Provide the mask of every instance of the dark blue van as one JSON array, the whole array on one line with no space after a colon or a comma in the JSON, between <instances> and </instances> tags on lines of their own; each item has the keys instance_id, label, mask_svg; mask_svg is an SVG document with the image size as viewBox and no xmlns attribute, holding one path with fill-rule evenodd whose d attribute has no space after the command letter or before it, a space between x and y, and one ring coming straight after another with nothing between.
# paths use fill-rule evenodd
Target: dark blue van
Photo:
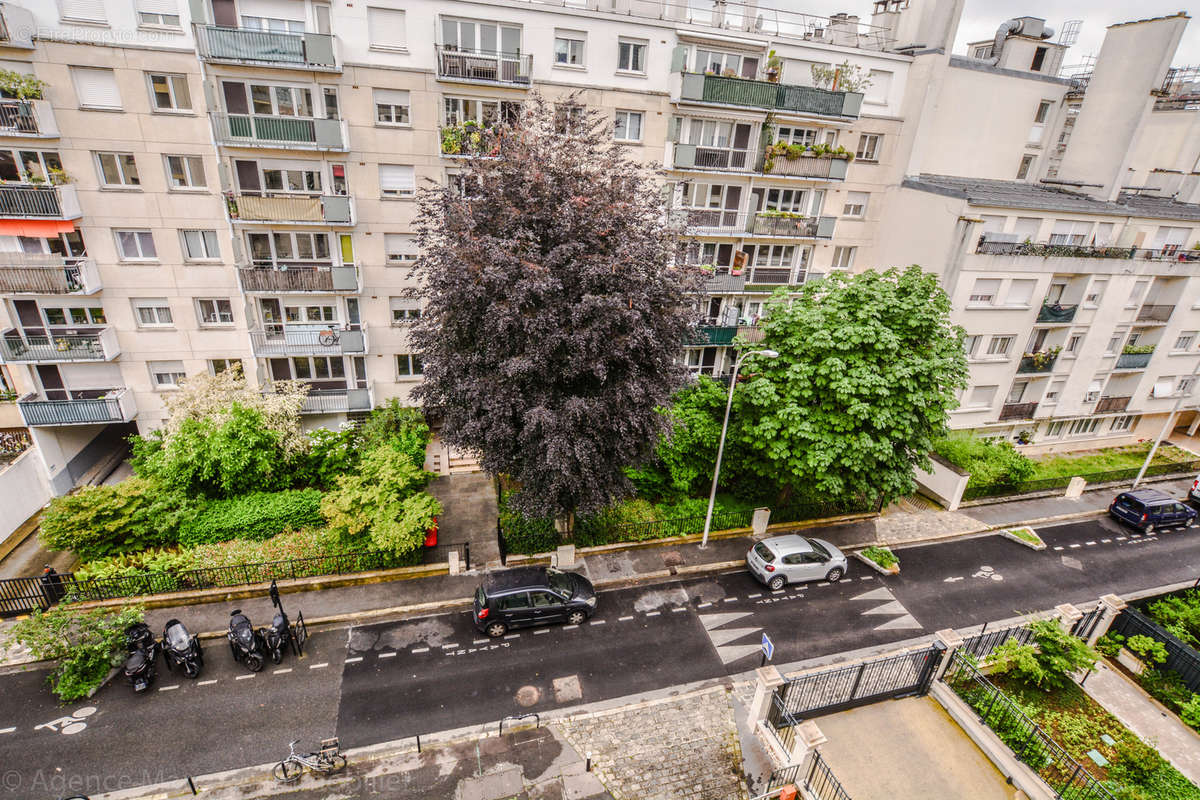
<instances>
[{"instance_id":1,"label":"dark blue van","mask_svg":"<svg viewBox=\"0 0 1200 800\"><path fill-rule=\"evenodd\" d=\"M1196 511L1168 494L1155 489L1138 489L1119 494L1110 505L1109 513L1113 518L1130 525L1146 533L1152 533L1157 529L1169 527L1184 527L1194 525L1197 517Z\"/></svg>"}]
</instances>

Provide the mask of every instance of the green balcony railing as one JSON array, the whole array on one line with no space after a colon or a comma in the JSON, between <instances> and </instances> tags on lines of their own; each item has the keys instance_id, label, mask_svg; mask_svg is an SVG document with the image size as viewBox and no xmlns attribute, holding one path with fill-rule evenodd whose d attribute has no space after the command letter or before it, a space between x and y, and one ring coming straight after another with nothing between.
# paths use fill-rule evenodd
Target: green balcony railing
<instances>
[{"instance_id":1,"label":"green balcony railing","mask_svg":"<svg viewBox=\"0 0 1200 800\"><path fill-rule=\"evenodd\" d=\"M1025 374L1030 373L1044 373L1052 370L1057 360L1057 354L1052 355L1044 354L1037 354L1035 355L1022 357L1016 372Z\"/></svg>"},{"instance_id":2,"label":"green balcony railing","mask_svg":"<svg viewBox=\"0 0 1200 800\"><path fill-rule=\"evenodd\" d=\"M1037 323L1070 323L1074 318L1078 309L1078 304L1071 305L1053 304L1047 303L1042 305L1037 318Z\"/></svg>"},{"instance_id":3,"label":"green balcony railing","mask_svg":"<svg viewBox=\"0 0 1200 800\"><path fill-rule=\"evenodd\" d=\"M326 119L229 113L213 113L215 131L218 142L229 145L310 149L343 150L347 149L342 121Z\"/></svg>"},{"instance_id":4,"label":"green balcony railing","mask_svg":"<svg viewBox=\"0 0 1200 800\"><path fill-rule=\"evenodd\" d=\"M732 344L738 332L738 326L724 326L702 325L699 330L699 334L694 344L714 346L724 346Z\"/></svg>"},{"instance_id":5,"label":"green balcony railing","mask_svg":"<svg viewBox=\"0 0 1200 800\"><path fill-rule=\"evenodd\" d=\"M197 45L200 57L204 60L226 61L314 69L336 69L336 61L333 36L328 34L310 33L298 34L209 25L197 26Z\"/></svg>"},{"instance_id":6,"label":"green balcony railing","mask_svg":"<svg viewBox=\"0 0 1200 800\"><path fill-rule=\"evenodd\" d=\"M682 77L681 98L685 100L832 116L858 118L863 95L858 93L835 91L811 87L774 83L750 79L693 73L684 73Z\"/></svg>"},{"instance_id":7,"label":"green balcony railing","mask_svg":"<svg viewBox=\"0 0 1200 800\"><path fill-rule=\"evenodd\" d=\"M1153 353L1124 353L1119 356L1115 365L1115 369L1139 369L1147 367Z\"/></svg>"}]
</instances>

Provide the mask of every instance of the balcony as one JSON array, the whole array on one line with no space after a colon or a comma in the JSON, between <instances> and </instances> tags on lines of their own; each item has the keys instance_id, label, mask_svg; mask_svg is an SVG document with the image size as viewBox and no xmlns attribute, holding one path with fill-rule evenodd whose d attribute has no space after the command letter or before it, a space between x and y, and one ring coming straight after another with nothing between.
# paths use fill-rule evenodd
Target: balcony
<instances>
[{"instance_id":1,"label":"balcony","mask_svg":"<svg viewBox=\"0 0 1200 800\"><path fill-rule=\"evenodd\" d=\"M690 343L694 346L727 346L732 344L738 333L738 326L731 326L700 325L698 336Z\"/></svg>"},{"instance_id":2,"label":"balcony","mask_svg":"<svg viewBox=\"0 0 1200 800\"><path fill-rule=\"evenodd\" d=\"M829 239L833 237L836 226L837 218L832 216L810 217L804 215L771 211L742 213L730 210L678 208L672 211L674 221L687 229L690 235L713 235Z\"/></svg>"},{"instance_id":3,"label":"balcony","mask_svg":"<svg viewBox=\"0 0 1200 800\"><path fill-rule=\"evenodd\" d=\"M1046 258L1087 258L1162 261L1200 261L1200 251L1179 249L1172 247L1158 249L1129 247L1103 247L1067 244L1034 243L1030 242L1011 242L991 240L981 237L976 249L976 254L1012 256L1030 256Z\"/></svg>"},{"instance_id":4,"label":"balcony","mask_svg":"<svg viewBox=\"0 0 1200 800\"><path fill-rule=\"evenodd\" d=\"M198 53L202 61L310 70L341 71L336 58L334 37L328 34L312 33L296 34L209 25L196 25Z\"/></svg>"},{"instance_id":5,"label":"balcony","mask_svg":"<svg viewBox=\"0 0 1200 800\"><path fill-rule=\"evenodd\" d=\"M1051 353L1038 353L1030 355L1026 355L1021 358L1017 370L1017 374L1046 373L1052 371L1057 360L1058 351Z\"/></svg>"},{"instance_id":6,"label":"balcony","mask_svg":"<svg viewBox=\"0 0 1200 800\"><path fill-rule=\"evenodd\" d=\"M438 79L447 81L471 83L495 84L527 88L530 84L532 56L494 51L462 51L452 46L436 45Z\"/></svg>"},{"instance_id":7,"label":"balcony","mask_svg":"<svg viewBox=\"0 0 1200 800\"><path fill-rule=\"evenodd\" d=\"M238 273L242 290L249 293L264 292L274 293L327 292L359 292L357 270L354 265L340 266L323 265L319 266L290 264L292 265L240 267Z\"/></svg>"},{"instance_id":8,"label":"balcony","mask_svg":"<svg viewBox=\"0 0 1200 800\"><path fill-rule=\"evenodd\" d=\"M844 92L740 78L694 73L683 73L679 99L685 101L713 104L739 106L786 112L856 119L859 115L863 97L860 93Z\"/></svg>"},{"instance_id":9,"label":"balcony","mask_svg":"<svg viewBox=\"0 0 1200 800\"><path fill-rule=\"evenodd\" d=\"M770 163L764 162L761 171L772 176L789 176L816 179L845 180L849 162L849 158L822 157L801 155L795 158L776 156L770 159Z\"/></svg>"},{"instance_id":10,"label":"balcony","mask_svg":"<svg viewBox=\"0 0 1200 800\"><path fill-rule=\"evenodd\" d=\"M325 355L362 354L366 352L366 330L364 326L323 328L315 326L294 326L268 325L264 330L253 330L249 331L253 352L256 357L267 357L305 355Z\"/></svg>"},{"instance_id":11,"label":"balcony","mask_svg":"<svg viewBox=\"0 0 1200 800\"><path fill-rule=\"evenodd\" d=\"M369 389L365 388L319 389L310 389L300 412L307 414L326 414L370 411L373 405Z\"/></svg>"},{"instance_id":12,"label":"balcony","mask_svg":"<svg viewBox=\"0 0 1200 800\"><path fill-rule=\"evenodd\" d=\"M264 115L219 113L213 112L211 116L217 142L225 146L283 149L311 150L344 152L348 150L348 136L345 122L340 120Z\"/></svg>"},{"instance_id":13,"label":"balcony","mask_svg":"<svg viewBox=\"0 0 1200 800\"><path fill-rule=\"evenodd\" d=\"M1050 324L1064 324L1072 322L1078 309L1078 304L1071 305L1051 304L1043 304L1037 317L1037 323Z\"/></svg>"},{"instance_id":14,"label":"balcony","mask_svg":"<svg viewBox=\"0 0 1200 800\"><path fill-rule=\"evenodd\" d=\"M1141 306L1136 317L1136 322L1151 323L1165 323L1169 321L1170 317L1174 310L1175 305L1164 305L1146 304Z\"/></svg>"},{"instance_id":15,"label":"balcony","mask_svg":"<svg viewBox=\"0 0 1200 800\"><path fill-rule=\"evenodd\" d=\"M1149 365L1153 352L1147 353L1122 353L1118 358L1114 367L1115 370L1136 369L1142 369Z\"/></svg>"},{"instance_id":16,"label":"balcony","mask_svg":"<svg viewBox=\"0 0 1200 800\"><path fill-rule=\"evenodd\" d=\"M764 337L764 331L756 324L752 325L739 325L737 337L747 343L757 343L763 341Z\"/></svg>"},{"instance_id":17,"label":"balcony","mask_svg":"<svg viewBox=\"0 0 1200 800\"><path fill-rule=\"evenodd\" d=\"M0 255L0 294L30 294L45 295L68 294L91 295L101 290L100 276L93 260L89 259L68 259L55 255L11 253Z\"/></svg>"},{"instance_id":18,"label":"balcony","mask_svg":"<svg viewBox=\"0 0 1200 800\"><path fill-rule=\"evenodd\" d=\"M1095 413L1109 413L1124 412L1127 408L1132 396L1109 396L1100 398L1095 409Z\"/></svg>"},{"instance_id":19,"label":"balcony","mask_svg":"<svg viewBox=\"0 0 1200 800\"><path fill-rule=\"evenodd\" d=\"M999 421L1032 419L1038 405L1037 401L1030 403L1008 403L1004 404L998 417Z\"/></svg>"},{"instance_id":20,"label":"balcony","mask_svg":"<svg viewBox=\"0 0 1200 800\"><path fill-rule=\"evenodd\" d=\"M743 274L731 275L727 267L723 272L708 279L705 284L705 292L710 293L719 293L742 292L745 286L746 280ZM711 266L705 266L706 271L712 271Z\"/></svg>"},{"instance_id":21,"label":"balcony","mask_svg":"<svg viewBox=\"0 0 1200 800\"><path fill-rule=\"evenodd\" d=\"M66 332L51 331L47 334L31 334L27 332L23 335L15 329L6 330L2 335L0 350L4 361L11 363L46 363L90 361L95 362L114 360L120 353L115 329L109 326L81 333L76 328Z\"/></svg>"},{"instance_id":22,"label":"balcony","mask_svg":"<svg viewBox=\"0 0 1200 800\"><path fill-rule=\"evenodd\" d=\"M799 156L795 158L776 156L764 159L760 150L749 148L719 147L682 143L672 143L671 162L667 167L673 169L765 174L775 177L796 177L814 180L844 180L847 172L848 159L812 156Z\"/></svg>"},{"instance_id":23,"label":"balcony","mask_svg":"<svg viewBox=\"0 0 1200 800\"><path fill-rule=\"evenodd\" d=\"M57 138L60 134L52 107L48 101L37 99L30 100L4 99L0 101L0 136L8 136L32 138Z\"/></svg>"},{"instance_id":24,"label":"balcony","mask_svg":"<svg viewBox=\"0 0 1200 800\"><path fill-rule=\"evenodd\" d=\"M757 212L750 220L747 232L756 236L775 236L832 239L837 217L802 217L772 214L771 212Z\"/></svg>"},{"instance_id":25,"label":"balcony","mask_svg":"<svg viewBox=\"0 0 1200 800\"><path fill-rule=\"evenodd\" d=\"M465 158L493 157L498 155L501 138L500 131L494 127L484 127L473 121L468 121L460 125L443 126L439 130L440 149L443 156Z\"/></svg>"},{"instance_id":26,"label":"balcony","mask_svg":"<svg viewBox=\"0 0 1200 800\"><path fill-rule=\"evenodd\" d=\"M354 225L352 197L339 195L310 196L298 195L233 195L228 198L228 207L232 221L246 223Z\"/></svg>"},{"instance_id":27,"label":"balcony","mask_svg":"<svg viewBox=\"0 0 1200 800\"><path fill-rule=\"evenodd\" d=\"M798 271L795 267L783 266L768 266L751 267L746 270L746 282L745 291L753 292L770 291L783 286L795 286L804 283L805 269L802 265Z\"/></svg>"},{"instance_id":28,"label":"balcony","mask_svg":"<svg viewBox=\"0 0 1200 800\"><path fill-rule=\"evenodd\" d=\"M72 220L79 219L82 215L75 186L70 184L54 186L41 184L0 184L0 218L11 219L49 219Z\"/></svg>"},{"instance_id":29,"label":"balcony","mask_svg":"<svg viewBox=\"0 0 1200 800\"><path fill-rule=\"evenodd\" d=\"M48 399L35 393L29 394L19 399L17 404L23 420L27 426L64 426L129 422L137 415L132 393L124 388L90 390L58 390L52 394L65 395L60 399Z\"/></svg>"}]
</instances>

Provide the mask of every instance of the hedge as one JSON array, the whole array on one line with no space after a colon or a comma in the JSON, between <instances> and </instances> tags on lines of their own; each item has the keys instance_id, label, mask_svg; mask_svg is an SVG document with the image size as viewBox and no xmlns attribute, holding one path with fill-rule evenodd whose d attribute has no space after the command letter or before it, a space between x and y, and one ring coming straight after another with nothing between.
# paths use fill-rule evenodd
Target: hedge
<instances>
[{"instance_id":1,"label":"hedge","mask_svg":"<svg viewBox=\"0 0 1200 800\"><path fill-rule=\"evenodd\" d=\"M259 492L210 503L200 514L184 522L180 529L179 542L184 546L221 542L237 538L242 539L263 540L289 529L296 530L304 527L322 525L323 518L320 512L321 491L312 488L269 493Z\"/></svg>"}]
</instances>

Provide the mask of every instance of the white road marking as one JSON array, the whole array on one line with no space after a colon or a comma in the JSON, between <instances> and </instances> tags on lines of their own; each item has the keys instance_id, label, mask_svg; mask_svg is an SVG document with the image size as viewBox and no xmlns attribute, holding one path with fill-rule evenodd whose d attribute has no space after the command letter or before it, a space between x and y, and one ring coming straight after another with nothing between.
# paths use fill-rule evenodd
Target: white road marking
<instances>
[{"instance_id":1,"label":"white road marking","mask_svg":"<svg viewBox=\"0 0 1200 800\"><path fill-rule=\"evenodd\" d=\"M1085 542L1086 547L1087 546L1093 546L1097 544L1097 542L1093 540L1094 541L1089 541Z\"/></svg>"},{"instance_id":2,"label":"white road marking","mask_svg":"<svg viewBox=\"0 0 1200 800\"><path fill-rule=\"evenodd\" d=\"M534 630L533 633L535 635L541 635L549 633L549 629L542 628L544 629Z\"/></svg>"},{"instance_id":3,"label":"white road marking","mask_svg":"<svg viewBox=\"0 0 1200 800\"><path fill-rule=\"evenodd\" d=\"M863 581L872 580L874 576L861 576L858 580Z\"/></svg>"},{"instance_id":4,"label":"white road marking","mask_svg":"<svg viewBox=\"0 0 1200 800\"><path fill-rule=\"evenodd\" d=\"M661 612L659 611L649 611L651 612L646 612L646 616L657 616L661 614Z\"/></svg>"},{"instance_id":5,"label":"white road marking","mask_svg":"<svg viewBox=\"0 0 1200 800\"><path fill-rule=\"evenodd\" d=\"M581 626L577 625L564 625L563 628L565 630L573 629L577 629Z\"/></svg>"},{"instance_id":6,"label":"white road marking","mask_svg":"<svg viewBox=\"0 0 1200 800\"><path fill-rule=\"evenodd\" d=\"M363 661L363 657L359 656L357 657L352 657L345 659L344 663L355 663Z\"/></svg>"},{"instance_id":7,"label":"white road marking","mask_svg":"<svg viewBox=\"0 0 1200 800\"><path fill-rule=\"evenodd\" d=\"M821 582L817 583L818 588L819 587L823 587L831 585L827 582Z\"/></svg>"},{"instance_id":8,"label":"white road marking","mask_svg":"<svg viewBox=\"0 0 1200 800\"><path fill-rule=\"evenodd\" d=\"M634 617L632 616L623 616L618 618L618 621L628 621L634 619Z\"/></svg>"},{"instance_id":9,"label":"white road marking","mask_svg":"<svg viewBox=\"0 0 1200 800\"><path fill-rule=\"evenodd\" d=\"M287 674L293 672L292 668L283 668L279 669L273 670L273 674Z\"/></svg>"},{"instance_id":10,"label":"white road marking","mask_svg":"<svg viewBox=\"0 0 1200 800\"><path fill-rule=\"evenodd\" d=\"M413 654L429 652L430 647L424 647L420 648L416 648L411 651Z\"/></svg>"},{"instance_id":11,"label":"white road marking","mask_svg":"<svg viewBox=\"0 0 1200 800\"><path fill-rule=\"evenodd\" d=\"M778 590L774 590L770 593L773 595L779 595L784 593L784 589L780 589Z\"/></svg>"},{"instance_id":12,"label":"white road marking","mask_svg":"<svg viewBox=\"0 0 1200 800\"><path fill-rule=\"evenodd\" d=\"M964 580L964 576L955 576L944 579L944 582L948 583L952 583Z\"/></svg>"},{"instance_id":13,"label":"white road marking","mask_svg":"<svg viewBox=\"0 0 1200 800\"><path fill-rule=\"evenodd\" d=\"M687 611L687 608L683 607L677 607L672 609L672 613L681 613Z\"/></svg>"},{"instance_id":14,"label":"white road marking","mask_svg":"<svg viewBox=\"0 0 1200 800\"><path fill-rule=\"evenodd\" d=\"M456 643L449 643L441 645L442 649L455 649L459 647ZM520 635L518 634L512 634L503 638L513 638Z\"/></svg>"},{"instance_id":15,"label":"white road marking","mask_svg":"<svg viewBox=\"0 0 1200 800\"><path fill-rule=\"evenodd\" d=\"M707 608L712 606L713 605L711 602L709 602L698 604L698 608Z\"/></svg>"},{"instance_id":16,"label":"white road marking","mask_svg":"<svg viewBox=\"0 0 1200 800\"><path fill-rule=\"evenodd\" d=\"M384 658L392 658L397 656L398 654L395 650L390 652L386 652L380 653L377 657L381 659Z\"/></svg>"},{"instance_id":17,"label":"white road marking","mask_svg":"<svg viewBox=\"0 0 1200 800\"><path fill-rule=\"evenodd\" d=\"M755 593L757 594L753 594L747 595L748 599L754 599L758 598L762 596L761 593Z\"/></svg>"},{"instance_id":18,"label":"white road marking","mask_svg":"<svg viewBox=\"0 0 1200 800\"><path fill-rule=\"evenodd\" d=\"M503 637L505 639L513 639L521 637L520 636L519 632L514 634L508 634ZM457 645L451 645L448 647L453 647ZM449 646L443 645L444 648Z\"/></svg>"},{"instance_id":19,"label":"white road marking","mask_svg":"<svg viewBox=\"0 0 1200 800\"><path fill-rule=\"evenodd\" d=\"M1111 543L1112 541L1112 539L1103 539L1102 538L1101 543Z\"/></svg>"},{"instance_id":20,"label":"white road marking","mask_svg":"<svg viewBox=\"0 0 1200 800\"><path fill-rule=\"evenodd\" d=\"M1127 540L1127 536L1119 536L1115 538L1118 541L1123 541Z\"/></svg>"},{"instance_id":21,"label":"white road marking","mask_svg":"<svg viewBox=\"0 0 1200 800\"><path fill-rule=\"evenodd\" d=\"M728 597L723 599L723 602L735 602L739 599L736 597Z\"/></svg>"},{"instance_id":22,"label":"white road marking","mask_svg":"<svg viewBox=\"0 0 1200 800\"><path fill-rule=\"evenodd\" d=\"M198 682L197 685L200 686L212 685L217 683L217 679L211 679Z\"/></svg>"},{"instance_id":23,"label":"white road marking","mask_svg":"<svg viewBox=\"0 0 1200 800\"><path fill-rule=\"evenodd\" d=\"M1060 551L1064 550L1064 547L1060 546L1055 546L1054 549L1056 551Z\"/></svg>"},{"instance_id":24,"label":"white road marking","mask_svg":"<svg viewBox=\"0 0 1200 800\"><path fill-rule=\"evenodd\" d=\"M601 625L606 624L607 620L594 620L589 623L592 625Z\"/></svg>"},{"instance_id":25,"label":"white road marking","mask_svg":"<svg viewBox=\"0 0 1200 800\"><path fill-rule=\"evenodd\" d=\"M5 734L14 732L17 729L14 727L10 727L8 728L0 729L0 734Z\"/></svg>"},{"instance_id":26,"label":"white road marking","mask_svg":"<svg viewBox=\"0 0 1200 800\"><path fill-rule=\"evenodd\" d=\"M1075 549L1081 547L1081 545L1077 543L1069 545L1070 549Z\"/></svg>"},{"instance_id":27,"label":"white road marking","mask_svg":"<svg viewBox=\"0 0 1200 800\"><path fill-rule=\"evenodd\" d=\"M171 685L169 686L159 687L159 691L162 692L174 690L179 688L179 685Z\"/></svg>"},{"instance_id":28,"label":"white road marking","mask_svg":"<svg viewBox=\"0 0 1200 800\"><path fill-rule=\"evenodd\" d=\"M487 639L481 639L479 640L473 640L473 642L472 643L477 645L482 644L486 644L490 641Z\"/></svg>"},{"instance_id":29,"label":"white road marking","mask_svg":"<svg viewBox=\"0 0 1200 800\"><path fill-rule=\"evenodd\" d=\"M250 674L246 675L242 675L236 676L236 680L240 680L251 679L255 677L255 674Z\"/></svg>"},{"instance_id":30,"label":"white road marking","mask_svg":"<svg viewBox=\"0 0 1200 800\"><path fill-rule=\"evenodd\" d=\"M328 666L328 662L321 662L321 663L310 665L308 669L313 670L324 668Z\"/></svg>"}]
</instances>

